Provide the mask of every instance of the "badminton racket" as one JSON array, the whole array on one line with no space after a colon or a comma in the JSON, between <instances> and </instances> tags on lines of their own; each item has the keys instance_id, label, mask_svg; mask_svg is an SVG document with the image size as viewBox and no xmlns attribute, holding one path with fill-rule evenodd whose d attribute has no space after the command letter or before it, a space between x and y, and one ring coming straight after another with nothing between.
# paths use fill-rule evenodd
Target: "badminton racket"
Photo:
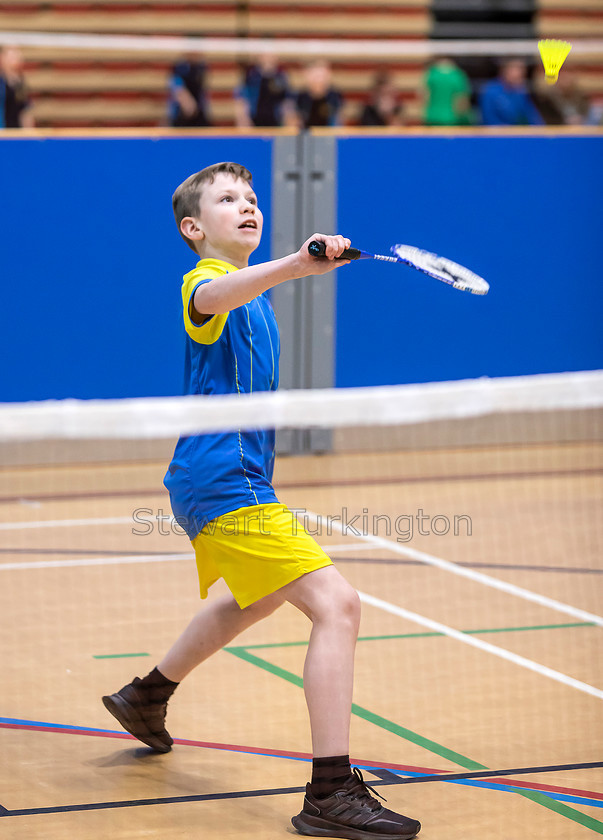
<instances>
[{"instance_id":1,"label":"badminton racket","mask_svg":"<svg viewBox=\"0 0 603 840\"><path fill-rule=\"evenodd\" d=\"M354 248L345 249L338 259L358 260L365 259L371 259L394 263L403 263L451 286L456 289L482 295L486 294L489 289L489 285L483 278L467 268L448 259L427 251L411 246L398 244L391 247L392 256L375 254ZM308 246L308 250L311 255L317 257L325 257L325 243L314 240Z\"/></svg>"}]
</instances>

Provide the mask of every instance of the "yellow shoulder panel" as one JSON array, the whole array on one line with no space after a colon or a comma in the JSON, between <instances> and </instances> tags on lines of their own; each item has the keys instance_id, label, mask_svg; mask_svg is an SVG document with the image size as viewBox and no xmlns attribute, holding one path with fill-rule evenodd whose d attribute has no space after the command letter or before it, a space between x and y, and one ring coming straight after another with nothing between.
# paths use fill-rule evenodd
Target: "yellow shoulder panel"
<instances>
[{"instance_id":1,"label":"yellow shoulder panel","mask_svg":"<svg viewBox=\"0 0 603 840\"><path fill-rule=\"evenodd\" d=\"M212 344L220 337L229 313L216 314L207 319L202 325L197 325L190 319L190 307L192 295L198 286L203 283L208 282L236 270L236 267L217 259L205 259L200 261L195 268L184 276L182 288L183 314L185 329L189 336L198 343L205 344Z\"/></svg>"}]
</instances>

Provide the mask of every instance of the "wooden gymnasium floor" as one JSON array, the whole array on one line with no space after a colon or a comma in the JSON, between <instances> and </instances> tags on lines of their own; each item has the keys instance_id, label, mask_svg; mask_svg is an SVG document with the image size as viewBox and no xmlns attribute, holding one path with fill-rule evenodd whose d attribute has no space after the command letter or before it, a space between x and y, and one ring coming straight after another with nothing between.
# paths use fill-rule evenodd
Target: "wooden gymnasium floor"
<instances>
[{"instance_id":1,"label":"wooden gymnasium floor","mask_svg":"<svg viewBox=\"0 0 603 840\"><path fill-rule=\"evenodd\" d=\"M348 579L364 594L352 731L352 758L392 807L423 821L422 840L577 840L603 834L603 709L602 628L589 614L602 615L601 449L587 443L280 459L277 481L283 502L323 515L368 516L415 516L413 541L385 534L385 519L380 520L380 540L328 531L324 517L320 539ZM0 470L0 603L3 632L1 731L0 837L13 840L127 838L279 839L296 834L288 821L299 809L308 772L309 733L300 678L309 630L307 620L288 606L243 635L186 679L169 706L168 725L177 745L169 755L156 755L117 729L99 699L152 667L199 606L195 570L187 540L153 518L170 509L161 485L166 458L152 462L17 468ZM133 511L139 509L150 535L134 535ZM501 581L520 587L516 592L501 591ZM418 532L417 511L429 517ZM541 602L529 600L525 590L543 597ZM398 520L400 531L408 530L409 520ZM457 564L436 566L434 557Z\"/></svg>"}]
</instances>

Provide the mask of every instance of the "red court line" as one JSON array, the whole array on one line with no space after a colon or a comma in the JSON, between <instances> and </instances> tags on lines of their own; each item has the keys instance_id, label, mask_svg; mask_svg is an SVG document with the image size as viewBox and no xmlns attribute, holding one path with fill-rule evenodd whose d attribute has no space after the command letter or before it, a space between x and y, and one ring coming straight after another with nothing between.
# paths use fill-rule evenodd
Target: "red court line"
<instances>
[{"instance_id":1,"label":"red court line","mask_svg":"<svg viewBox=\"0 0 603 840\"><path fill-rule=\"evenodd\" d=\"M599 793L564 787L545 784L511 780L506 777L488 777L486 781L504 785L542 791L557 793L564 793L569 795L586 797L599 800L603 800L603 793ZM358 760L354 759L351 763L378 768L398 770L403 771L438 774L442 776L442 781L446 781L447 771L437 770L428 770L425 768L415 768L407 766L395 764L390 764L382 762L377 763L369 761Z\"/></svg>"},{"instance_id":2,"label":"red court line","mask_svg":"<svg viewBox=\"0 0 603 840\"><path fill-rule=\"evenodd\" d=\"M174 744L258 755L270 757L279 757L310 761L313 754L239 745L174 738ZM140 744L138 740L128 733L113 732L100 730L80 729L69 727L50 727L26 724L0 723L0 728L51 733L83 735L135 741ZM544 784L510 780L503 777L492 777L487 780L493 783L538 791L564 794L594 799L603 800L603 793L595 792ZM447 771L436 769L353 758L350 763L362 766L425 774L442 774L442 781L446 781Z\"/></svg>"},{"instance_id":3,"label":"red court line","mask_svg":"<svg viewBox=\"0 0 603 840\"><path fill-rule=\"evenodd\" d=\"M603 793L598 793L590 791L586 791L558 786L554 786L541 783L531 783L506 779L499 777L489 778L488 782L498 783L520 788L524 788L534 790L545 792L562 793L574 796L584 797L599 800L603 800Z\"/></svg>"}]
</instances>

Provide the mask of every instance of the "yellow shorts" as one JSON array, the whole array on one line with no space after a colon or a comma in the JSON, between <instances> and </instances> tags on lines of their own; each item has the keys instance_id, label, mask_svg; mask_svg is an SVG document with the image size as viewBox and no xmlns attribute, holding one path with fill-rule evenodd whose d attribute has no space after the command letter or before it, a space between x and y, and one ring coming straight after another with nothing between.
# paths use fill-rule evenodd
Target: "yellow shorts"
<instances>
[{"instance_id":1,"label":"yellow shorts","mask_svg":"<svg viewBox=\"0 0 603 840\"><path fill-rule=\"evenodd\" d=\"M283 504L271 503L241 508L211 520L192 541L195 553L199 578L201 599L207 597L209 587L223 577L240 608L244 608L307 573L332 564L331 560L313 538L306 532L293 513Z\"/></svg>"}]
</instances>

